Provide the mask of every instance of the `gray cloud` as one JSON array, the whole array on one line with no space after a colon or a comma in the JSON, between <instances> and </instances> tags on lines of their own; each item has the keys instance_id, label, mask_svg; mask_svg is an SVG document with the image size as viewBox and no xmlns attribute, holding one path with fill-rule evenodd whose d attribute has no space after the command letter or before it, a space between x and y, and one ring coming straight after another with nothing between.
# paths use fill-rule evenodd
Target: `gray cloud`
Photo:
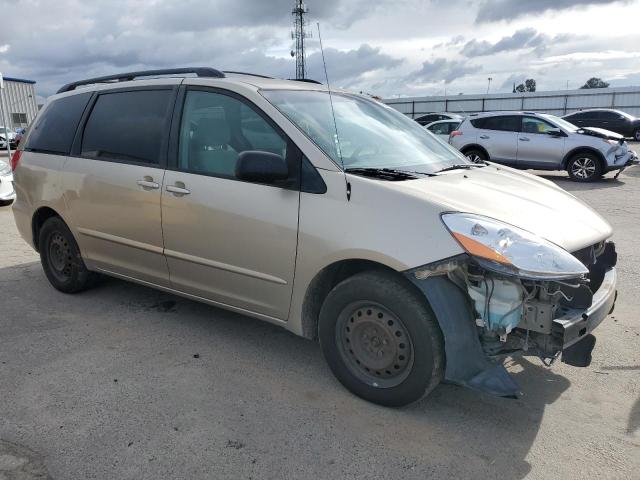
<instances>
[{"instance_id":1,"label":"gray cloud","mask_svg":"<svg viewBox=\"0 0 640 480\"><path fill-rule=\"evenodd\" d=\"M475 39L471 40L465 44L461 51L461 54L468 57L473 57L489 55L500 52L520 49L528 47L535 47L544 41L544 36L532 28L526 28L516 31L513 35L504 37L494 44L487 41L479 41Z\"/></svg>"},{"instance_id":2,"label":"gray cloud","mask_svg":"<svg viewBox=\"0 0 640 480\"><path fill-rule=\"evenodd\" d=\"M633 0L537 0L533 1L517 0L484 0L479 5L478 13L476 19L477 23L491 22L504 20L509 21L523 16L532 15L539 15L549 11L556 11L577 8L582 8L593 5L605 5L615 3L628 3Z\"/></svg>"},{"instance_id":3,"label":"gray cloud","mask_svg":"<svg viewBox=\"0 0 640 480\"><path fill-rule=\"evenodd\" d=\"M434 83L443 81L448 84L457 79L469 74L476 73L482 70L482 66L470 64L466 61L460 61L454 60L450 61L444 58L438 58L432 61L427 61L423 62L422 66L419 70L412 73L407 79L414 81L421 81L429 83Z\"/></svg>"},{"instance_id":4,"label":"gray cloud","mask_svg":"<svg viewBox=\"0 0 640 480\"><path fill-rule=\"evenodd\" d=\"M373 48L367 44L363 44L357 49L346 51L341 51L331 48L325 48L325 58L331 82L342 82L344 87L345 82L352 83L366 73L378 70L388 70L397 67L403 63L403 59L398 59L385 54L381 53L379 48ZM322 65L322 58L320 52L316 52L308 57L308 63L309 77L324 82L325 77Z\"/></svg>"},{"instance_id":5,"label":"gray cloud","mask_svg":"<svg viewBox=\"0 0 640 480\"><path fill-rule=\"evenodd\" d=\"M160 0L147 11L148 22L155 27L167 31L203 31L215 28L257 26L290 26L293 0L182 0L178 2L170 0ZM319 2L307 2L309 17L318 20L337 20L335 25L346 28L359 19L363 19L374 13L378 6L368 7L366 0L323 0Z\"/></svg>"},{"instance_id":6,"label":"gray cloud","mask_svg":"<svg viewBox=\"0 0 640 480\"><path fill-rule=\"evenodd\" d=\"M96 0L80 3L74 0L59 0L50 6L42 5L36 0L17 0L21 7L29 10L29 21L38 27L37 36L21 22L11 22L0 28L0 46L9 44L8 50L0 53L0 72L37 80L39 94L50 95L62 84L75 79L129 70L169 67L181 65L208 65L223 69L239 69L288 78L294 75L294 60L287 56L276 57L266 52L282 50L290 35L292 0L195 0L142 2L135 0ZM348 51L327 50L327 61L334 65L332 75L338 81L349 83L349 77L357 78L367 71L389 68L401 62L366 44ZM324 0L310 5L309 21L318 20L335 28L342 28L373 14L378 7L363 8L367 0ZM7 11L11 2L0 0L0 11ZM312 54L309 58L310 64L314 64L316 57Z\"/></svg>"},{"instance_id":7,"label":"gray cloud","mask_svg":"<svg viewBox=\"0 0 640 480\"><path fill-rule=\"evenodd\" d=\"M575 36L567 34L559 34L552 37L543 33L539 33L533 28L518 29L513 35L503 37L502 39L495 43L473 39L465 43L460 53L468 58L484 56L505 52L531 48L538 57L548 50L550 44L556 46L560 44L565 43L576 38Z\"/></svg>"}]
</instances>

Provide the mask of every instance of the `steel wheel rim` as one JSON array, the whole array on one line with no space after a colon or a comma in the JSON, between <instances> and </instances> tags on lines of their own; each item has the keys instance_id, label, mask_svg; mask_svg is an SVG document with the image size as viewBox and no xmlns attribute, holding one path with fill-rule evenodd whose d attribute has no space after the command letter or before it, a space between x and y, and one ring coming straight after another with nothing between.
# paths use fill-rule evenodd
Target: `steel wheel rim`
<instances>
[{"instance_id":1,"label":"steel wheel rim","mask_svg":"<svg viewBox=\"0 0 640 480\"><path fill-rule=\"evenodd\" d=\"M596 165L594 160L590 158L586 157L580 157L573 162L572 167L572 174L578 178L586 179L589 178L595 174L596 169Z\"/></svg>"},{"instance_id":2,"label":"steel wheel rim","mask_svg":"<svg viewBox=\"0 0 640 480\"><path fill-rule=\"evenodd\" d=\"M71 248L68 242L59 232L55 232L51 236L48 247L48 262L51 271L58 280L63 281L67 281L71 276L73 261Z\"/></svg>"},{"instance_id":3,"label":"steel wheel rim","mask_svg":"<svg viewBox=\"0 0 640 480\"><path fill-rule=\"evenodd\" d=\"M340 355L351 374L368 385L378 388L389 388L397 386L405 380L411 371L414 359L414 351L410 335L405 326L399 318L383 306L373 302L362 301L350 304L339 315L336 327L336 338Z\"/></svg>"},{"instance_id":4,"label":"steel wheel rim","mask_svg":"<svg viewBox=\"0 0 640 480\"><path fill-rule=\"evenodd\" d=\"M474 155L467 155L467 158L473 163L481 163L482 161L482 159L476 154L472 154Z\"/></svg>"}]
</instances>

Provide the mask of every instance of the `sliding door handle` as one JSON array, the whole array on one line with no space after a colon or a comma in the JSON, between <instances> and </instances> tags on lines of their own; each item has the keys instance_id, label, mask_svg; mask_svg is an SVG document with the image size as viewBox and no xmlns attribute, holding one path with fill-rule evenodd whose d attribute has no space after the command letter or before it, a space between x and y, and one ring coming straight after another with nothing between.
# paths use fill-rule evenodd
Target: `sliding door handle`
<instances>
[{"instance_id":1,"label":"sliding door handle","mask_svg":"<svg viewBox=\"0 0 640 480\"><path fill-rule=\"evenodd\" d=\"M175 194L179 196L191 194L190 190L187 189L183 187L174 185L167 185L166 188L167 191Z\"/></svg>"},{"instance_id":2,"label":"sliding door handle","mask_svg":"<svg viewBox=\"0 0 640 480\"><path fill-rule=\"evenodd\" d=\"M138 186L142 187L144 189L157 189L161 186L157 183L152 181L153 180L148 180L144 179L146 180L139 180L136 182Z\"/></svg>"}]
</instances>

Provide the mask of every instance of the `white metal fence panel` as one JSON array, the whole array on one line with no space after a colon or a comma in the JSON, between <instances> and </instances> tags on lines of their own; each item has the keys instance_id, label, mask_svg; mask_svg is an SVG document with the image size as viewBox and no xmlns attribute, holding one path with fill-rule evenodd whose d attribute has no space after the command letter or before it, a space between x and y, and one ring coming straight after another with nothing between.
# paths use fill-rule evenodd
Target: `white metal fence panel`
<instances>
[{"instance_id":1,"label":"white metal fence panel","mask_svg":"<svg viewBox=\"0 0 640 480\"><path fill-rule=\"evenodd\" d=\"M488 110L518 110L522 108L522 99L518 98L507 98L493 99L489 98L485 100L485 109Z\"/></svg>"},{"instance_id":2,"label":"white metal fence panel","mask_svg":"<svg viewBox=\"0 0 640 480\"><path fill-rule=\"evenodd\" d=\"M640 87L619 87L606 89L578 90L502 94L442 96L401 98L384 100L384 102L413 118L427 113L444 111L464 113L471 113L500 110L507 111L532 111L563 115L579 110L590 108L616 108L636 116L640 116Z\"/></svg>"}]
</instances>

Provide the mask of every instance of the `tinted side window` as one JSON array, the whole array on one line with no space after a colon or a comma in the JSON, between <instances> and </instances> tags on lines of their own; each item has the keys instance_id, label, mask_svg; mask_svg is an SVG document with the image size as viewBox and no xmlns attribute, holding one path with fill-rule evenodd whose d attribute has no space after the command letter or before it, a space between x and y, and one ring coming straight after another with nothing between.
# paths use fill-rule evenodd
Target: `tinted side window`
<instances>
[{"instance_id":1,"label":"tinted side window","mask_svg":"<svg viewBox=\"0 0 640 480\"><path fill-rule=\"evenodd\" d=\"M610 112L603 111L599 112L597 118L601 120L605 120L610 121L619 119L620 115L614 112Z\"/></svg>"},{"instance_id":2,"label":"tinted side window","mask_svg":"<svg viewBox=\"0 0 640 480\"><path fill-rule=\"evenodd\" d=\"M75 133L84 110L91 96L91 92L87 92L58 99L49 104L36 123L31 129L26 147L27 150L32 150L67 155L70 151Z\"/></svg>"},{"instance_id":3,"label":"tinted side window","mask_svg":"<svg viewBox=\"0 0 640 480\"><path fill-rule=\"evenodd\" d=\"M121 160L155 164L159 164L163 143L167 138L167 121L171 107L172 90L139 90L126 92L106 93L99 96L85 126L82 144L82 155L93 158Z\"/></svg>"},{"instance_id":4,"label":"tinted side window","mask_svg":"<svg viewBox=\"0 0 640 480\"><path fill-rule=\"evenodd\" d=\"M446 134L450 133L449 130L449 124L445 123L441 123L443 124L437 124L429 127L429 130L435 134Z\"/></svg>"},{"instance_id":5,"label":"tinted side window","mask_svg":"<svg viewBox=\"0 0 640 480\"><path fill-rule=\"evenodd\" d=\"M287 157L287 141L254 110L236 98L218 93L194 90L187 91L182 118L179 148L179 168L190 171L206 173L217 176L235 178L236 165L240 152L254 150L265 151Z\"/></svg>"},{"instance_id":6,"label":"tinted side window","mask_svg":"<svg viewBox=\"0 0 640 480\"><path fill-rule=\"evenodd\" d=\"M514 116L502 115L500 116L486 117L473 120L470 122L477 128L492 130L505 131L518 132L520 129L520 125L521 121L519 116Z\"/></svg>"}]
</instances>

